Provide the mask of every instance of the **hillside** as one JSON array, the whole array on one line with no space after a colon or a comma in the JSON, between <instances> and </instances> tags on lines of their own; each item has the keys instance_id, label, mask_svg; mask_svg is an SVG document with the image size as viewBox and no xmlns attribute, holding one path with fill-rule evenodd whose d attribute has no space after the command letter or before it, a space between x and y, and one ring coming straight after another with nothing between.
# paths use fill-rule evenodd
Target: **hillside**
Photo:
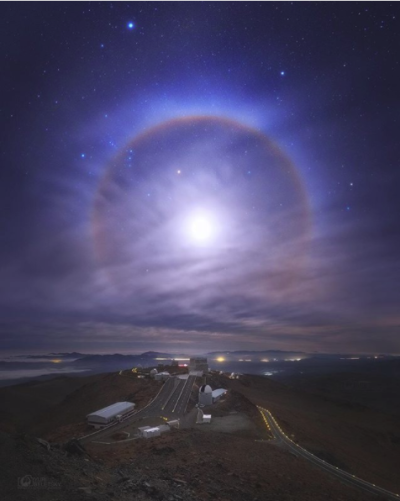
<instances>
[{"instance_id":1,"label":"hillside","mask_svg":"<svg viewBox=\"0 0 400 501\"><path fill-rule=\"evenodd\" d=\"M400 417L400 360L390 360L379 364L369 365L368 370L358 371L350 371L342 373L319 374L299 374L285 378L283 382L294 388L320 395L325 398L339 402L348 402L357 403L363 406L375 409L384 413L396 415Z\"/></svg>"},{"instance_id":2,"label":"hillside","mask_svg":"<svg viewBox=\"0 0 400 501\"><path fill-rule=\"evenodd\" d=\"M118 401L132 401L140 408L145 405L153 398L160 388L160 383L154 381L119 375L119 373L113 373L82 377L70 377L56 378L49 381L33 382L4 388L0 388L0 430L8 432L21 432L43 437L56 441L63 441L72 437L82 435L88 431L84 417L89 413ZM25 412L28 407L30 412Z\"/></svg>"},{"instance_id":3,"label":"hillside","mask_svg":"<svg viewBox=\"0 0 400 501\"><path fill-rule=\"evenodd\" d=\"M37 381L33 381L21 384L0 388L0 430L8 432L20 432L29 431L29 428L39 415L44 414L51 408L61 403L65 397L85 385L93 383L104 377L104 374L84 377L68 377L66 376Z\"/></svg>"},{"instance_id":4,"label":"hillside","mask_svg":"<svg viewBox=\"0 0 400 501\"><path fill-rule=\"evenodd\" d=\"M228 387L228 395L217 404L205 408L214 416L211 425L194 425L192 418L197 411L191 406L192 410L182 424L189 427L150 440L138 439L112 445L91 443L86 446L88 454L81 457L65 452L60 444L87 431L84 416L91 411L119 400L132 400L142 408L158 391L161 385L154 381L116 373L80 378L58 378L51 383L13 387L13 398L21 400L10 409L9 419L13 419L12 413L21 412L29 404L35 411L30 422L27 418L19 424L27 435L3 435L0 458L5 467L2 472L9 496L1 499L22 499L24 492L16 489L15 480L21 473L54 480L62 486L50 492L38 491L38 499L63 500L73 495L74 499L187 501L219 500L298 501L358 501L371 499L366 494L342 484L326 473L291 453L272 439L254 404L263 405L271 411L288 434L305 448L335 465L368 481L394 492L400 491L398 479L400 419L372 408L290 387L265 377L245 376L238 380L231 380L224 375L215 374L207 379L213 388ZM53 443L49 451L32 437L48 438ZM3 421L3 429L11 425L11 421ZM36 491L29 494L35 499Z\"/></svg>"},{"instance_id":5,"label":"hillside","mask_svg":"<svg viewBox=\"0 0 400 501\"><path fill-rule=\"evenodd\" d=\"M0 448L2 501L24 501L28 498L34 501L65 501L69 500L126 501L270 501L366 501L378 500L338 482L327 474L315 469L272 442L260 440L259 433L242 435L196 430L177 431L151 440L139 440L110 448L99 444L92 444L87 447L87 454L73 454L57 446L48 447L27 436L13 437L0 433ZM41 488L29 487L36 482L41 482Z\"/></svg>"},{"instance_id":6,"label":"hillside","mask_svg":"<svg viewBox=\"0 0 400 501\"><path fill-rule=\"evenodd\" d=\"M400 481L398 475L398 464L400 464L400 418L359 404L346 401L336 401L319 395L293 388L260 376L246 376L239 381L226 379L225 385L243 394L253 402L269 409L281 425L285 432L301 445L318 456L341 468L362 478L394 492L400 492Z\"/></svg>"}]
</instances>

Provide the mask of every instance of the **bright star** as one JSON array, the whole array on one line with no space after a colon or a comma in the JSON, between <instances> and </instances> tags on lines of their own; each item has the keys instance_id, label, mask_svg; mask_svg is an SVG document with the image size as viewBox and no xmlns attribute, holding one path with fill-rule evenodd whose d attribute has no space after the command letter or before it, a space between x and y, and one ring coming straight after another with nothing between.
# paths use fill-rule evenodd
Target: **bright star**
<instances>
[{"instance_id":1,"label":"bright star","mask_svg":"<svg viewBox=\"0 0 400 501\"><path fill-rule=\"evenodd\" d=\"M181 174L181 170L177 170L177 174Z\"/></svg>"},{"instance_id":2,"label":"bright star","mask_svg":"<svg viewBox=\"0 0 400 501\"><path fill-rule=\"evenodd\" d=\"M284 70L283 72L282 70L280 73L281 76L284 76L285 74Z\"/></svg>"},{"instance_id":3,"label":"bright star","mask_svg":"<svg viewBox=\"0 0 400 501\"><path fill-rule=\"evenodd\" d=\"M81 158L85 158L85 153L81 153Z\"/></svg>"},{"instance_id":4,"label":"bright star","mask_svg":"<svg viewBox=\"0 0 400 501\"><path fill-rule=\"evenodd\" d=\"M127 26L128 28L128 29L132 30L135 26L133 22L128 22Z\"/></svg>"}]
</instances>

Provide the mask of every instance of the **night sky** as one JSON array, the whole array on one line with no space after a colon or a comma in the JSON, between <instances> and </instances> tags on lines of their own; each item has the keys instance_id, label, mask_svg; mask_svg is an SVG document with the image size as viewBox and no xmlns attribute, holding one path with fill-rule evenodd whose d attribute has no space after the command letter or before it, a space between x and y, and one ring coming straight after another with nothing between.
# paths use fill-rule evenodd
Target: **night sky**
<instances>
[{"instance_id":1,"label":"night sky","mask_svg":"<svg viewBox=\"0 0 400 501\"><path fill-rule=\"evenodd\" d=\"M393 3L124 3L0 3L0 114L1 118L0 221L0 337L3 352L35 351L132 352L159 350L174 352L203 352L208 350L271 349L358 353L400 353L400 120L400 5Z\"/></svg>"}]
</instances>

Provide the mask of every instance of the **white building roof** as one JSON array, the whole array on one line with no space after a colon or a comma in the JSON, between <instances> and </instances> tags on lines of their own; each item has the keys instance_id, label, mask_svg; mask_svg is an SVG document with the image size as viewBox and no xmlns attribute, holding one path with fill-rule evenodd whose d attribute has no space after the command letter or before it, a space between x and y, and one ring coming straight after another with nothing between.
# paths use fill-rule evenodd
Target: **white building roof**
<instances>
[{"instance_id":1,"label":"white building roof","mask_svg":"<svg viewBox=\"0 0 400 501\"><path fill-rule=\"evenodd\" d=\"M217 389L212 391L212 396L213 398L217 398L221 396L227 392L227 390L225 389Z\"/></svg>"},{"instance_id":2,"label":"white building roof","mask_svg":"<svg viewBox=\"0 0 400 501\"><path fill-rule=\"evenodd\" d=\"M212 393L212 388L208 385L202 385L199 389L199 393Z\"/></svg>"},{"instance_id":3,"label":"white building roof","mask_svg":"<svg viewBox=\"0 0 400 501\"><path fill-rule=\"evenodd\" d=\"M197 371L199 370L190 370L189 373L189 375L194 376L200 377L203 376L204 371L203 370Z\"/></svg>"},{"instance_id":4,"label":"white building roof","mask_svg":"<svg viewBox=\"0 0 400 501\"><path fill-rule=\"evenodd\" d=\"M118 402L107 407L101 409L86 416L88 418L100 417L106 419L108 419L119 414L126 412L126 411L134 408L135 404L130 402Z\"/></svg>"}]
</instances>

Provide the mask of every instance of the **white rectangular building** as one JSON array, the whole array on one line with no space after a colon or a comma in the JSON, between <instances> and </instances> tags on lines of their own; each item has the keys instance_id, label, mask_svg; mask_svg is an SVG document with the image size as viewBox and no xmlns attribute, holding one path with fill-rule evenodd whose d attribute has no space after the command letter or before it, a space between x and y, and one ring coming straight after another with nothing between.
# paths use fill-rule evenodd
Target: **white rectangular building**
<instances>
[{"instance_id":1,"label":"white rectangular building","mask_svg":"<svg viewBox=\"0 0 400 501\"><path fill-rule=\"evenodd\" d=\"M150 428L143 430L143 437L146 438L151 438L156 437L161 435L161 432L159 428L157 427L152 427L154 428Z\"/></svg>"},{"instance_id":2,"label":"white rectangular building","mask_svg":"<svg viewBox=\"0 0 400 501\"><path fill-rule=\"evenodd\" d=\"M166 381L168 378L169 380L170 374L167 372L160 372L156 374L155 373L154 378L155 380L159 380Z\"/></svg>"},{"instance_id":3,"label":"white rectangular building","mask_svg":"<svg viewBox=\"0 0 400 501\"><path fill-rule=\"evenodd\" d=\"M150 426L145 426L143 427L139 427L138 430L138 434L143 437L144 435L144 431L145 431L151 428Z\"/></svg>"},{"instance_id":4,"label":"white rectangular building","mask_svg":"<svg viewBox=\"0 0 400 501\"><path fill-rule=\"evenodd\" d=\"M167 425L171 428L179 428L179 419L177 420L172 420L167 422Z\"/></svg>"},{"instance_id":5,"label":"white rectangular building","mask_svg":"<svg viewBox=\"0 0 400 501\"><path fill-rule=\"evenodd\" d=\"M106 426L116 420L122 419L125 415L133 411L135 407L135 404L130 402L118 402L106 407L101 409L86 416L88 424L96 428L100 428Z\"/></svg>"},{"instance_id":6,"label":"white rectangular building","mask_svg":"<svg viewBox=\"0 0 400 501\"><path fill-rule=\"evenodd\" d=\"M163 425L159 425L158 428L159 429L161 434L163 433L170 432L171 430L171 428L167 425L169 424L161 424Z\"/></svg>"},{"instance_id":7,"label":"white rectangular building","mask_svg":"<svg viewBox=\"0 0 400 501\"><path fill-rule=\"evenodd\" d=\"M217 389L212 391L212 402L214 403L218 401L223 396L227 393L227 390L225 389Z\"/></svg>"}]
</instances>

